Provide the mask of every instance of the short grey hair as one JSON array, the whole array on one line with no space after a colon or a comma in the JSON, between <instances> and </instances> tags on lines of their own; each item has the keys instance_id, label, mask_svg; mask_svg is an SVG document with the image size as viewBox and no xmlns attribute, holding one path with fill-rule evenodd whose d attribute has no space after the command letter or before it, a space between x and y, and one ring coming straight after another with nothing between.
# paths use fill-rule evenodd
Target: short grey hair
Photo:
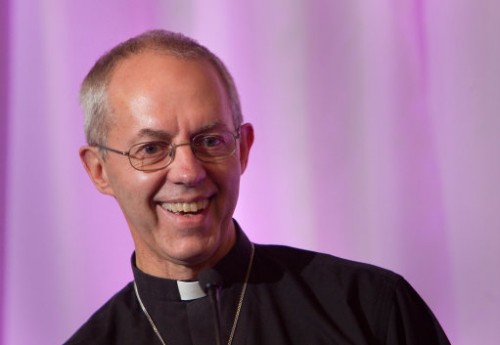
<instances>
[{"instance_id":1,"label":"short grey hair","mask_svg":"<svg viewBox=\"0 0 500 345\"><path fill-rule=\"evenodd\" d=\"M108 115L110 110L107 100L107 87L110 81L113 70L120 62L132 56L148 50L158 50L183 59L205 59L212 64L221 78L228 96L233 119L235 127L239 127L243 121L239 96L233 78L223 63L216 55L193 39L181 34L163 30L151 30L129 39L117 45L98 59L83 81L80 92L80 103L84 111L84 125L86 140L89 145L106 145L107 134L112 124Z\"/></svg>"}]
</instances>

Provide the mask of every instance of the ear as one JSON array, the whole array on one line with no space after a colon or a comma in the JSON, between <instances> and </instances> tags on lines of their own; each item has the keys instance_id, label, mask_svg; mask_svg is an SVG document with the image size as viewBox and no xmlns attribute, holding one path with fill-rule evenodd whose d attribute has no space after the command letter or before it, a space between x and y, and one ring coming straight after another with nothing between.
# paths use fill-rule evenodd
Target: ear
<instances>
[{"instance_id":1,"label":"ear","mask_svg":"<svg viewBox=\"0 0 500 345\"><path fill-rule=\"evenodd\" d=\"M94 185L101 193L114 196L114 194L109 182L106 170L104 159L98 148L90 146L84 146L80 148L79 152L81 160L88 174Z\"/></svg>"},{"instance_id":2,"label":"ear","mask_svg":"<svg viewBox=\"0 0 500 345\"><path fill-rule=\"evenodd\" d=\"M240 128L240 146L239 144L240 155L241 173L243 173L246 169L249 157L249 154L254 141L254 133L253 126L249 123L245 123Z\"/></svg>"}]
</instances>

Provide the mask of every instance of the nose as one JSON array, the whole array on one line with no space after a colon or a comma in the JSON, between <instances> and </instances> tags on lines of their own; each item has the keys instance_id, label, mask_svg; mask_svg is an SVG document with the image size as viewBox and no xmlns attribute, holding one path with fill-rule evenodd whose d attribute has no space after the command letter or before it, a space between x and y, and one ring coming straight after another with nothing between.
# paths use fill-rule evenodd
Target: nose
<instances>
[{"instance_id":1,"label":"nose","mask_svg":"<svg viewBox=\"0 0 500 345\"><path fill-rule=\"evenodd\" d=\"M180 144L174 145L173 159L168 168L168 178L171 182L188 186L197 186L206 176L206 172L203 163L195 156L189 142Z\"/></svg>"}]
</instances>

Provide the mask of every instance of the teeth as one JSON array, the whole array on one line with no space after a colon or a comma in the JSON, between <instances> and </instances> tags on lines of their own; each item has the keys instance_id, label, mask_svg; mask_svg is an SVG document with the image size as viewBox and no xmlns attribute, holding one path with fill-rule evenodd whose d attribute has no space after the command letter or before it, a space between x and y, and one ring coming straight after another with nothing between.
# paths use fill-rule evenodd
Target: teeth
<instances>
[{"instance_id":1,"label":"teeth","mask_svg":"<svg viewBox=\"0 0 500 345\"><path fill-rule=\"evenodd\" d=\"M163 202L162 207L171 212L176 213L181 213L179 212L188 213L195 213L200 211L204 209L208 206L209 201L207 200L203 200L201 201L189 203L164 203Z\"/></svg>"}]
</instances>

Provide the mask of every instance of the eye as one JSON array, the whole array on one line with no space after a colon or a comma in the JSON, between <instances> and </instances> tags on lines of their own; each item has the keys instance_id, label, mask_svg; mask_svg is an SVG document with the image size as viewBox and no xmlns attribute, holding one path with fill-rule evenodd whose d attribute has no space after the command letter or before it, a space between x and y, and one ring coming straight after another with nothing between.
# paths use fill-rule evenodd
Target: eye
<instances>
[{"instance_id":1,"label":"eye","mask_svg":"<svg viewBox=\"0 0 500 345\"><path fill-rule=\"evenodd\" d=\"M160 149L158 144L156 143L149 143L151 144L145 145L142 149L143 153L147 155L149 155L157 153Z\"/></svg>"},{"instance_id":2,"label":"eye","mask_svg":"<svg viewBox=\"0 0 500 345\"><path fill-rule=\"evenodd\" d=\"M223 145L226 143L224 136L215 134L211 134L209 135L204 135L197 138L196 137L195 144L196 146L209 149L214 148L218 146Z\"/></svg>"},{"instance_id":3,"label":"eye","mask_svg":"<svg viewBox=\"0 0 500 345\"><path fill-rule=\"evenodd\" d=\"M235 139L231 132L222 132L208 133L202 134L194 137L192 143L192 147L196 155L202 160L212 160L224 157L230 155L234 152L235 148Z\"/></svg>"},{"instance_id":4,"label":"eye","mask_svg":"<svg viewBox=\"0 0 500 345\"><path fill-rule=\"evenodd\" d=\"M137 144L132 148L130 153L133 158L140 159L145 159L153 157L162 156L168 152L169 147L168 143L162 142L149 142L147 143Z\"/></svg>"}]
</instances>

